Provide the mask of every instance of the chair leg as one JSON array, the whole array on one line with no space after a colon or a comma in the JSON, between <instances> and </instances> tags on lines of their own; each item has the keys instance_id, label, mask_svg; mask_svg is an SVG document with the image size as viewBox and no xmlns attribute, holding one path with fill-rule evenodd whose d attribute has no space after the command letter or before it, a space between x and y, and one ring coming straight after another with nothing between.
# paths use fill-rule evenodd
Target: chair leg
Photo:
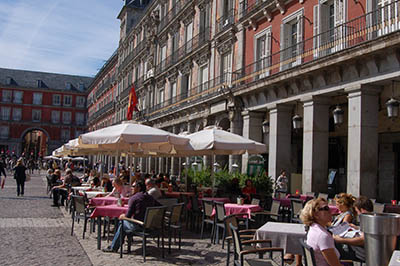
<instances>
[{"instance_id":1,"label":"chair leg","mask_svg":"<svg viewBox=\"0 0 400 266\"><path fill-rule=\"evenodd\" d=\"M171 254L171 228L169 228L168 231L168 253Z\"/></svg>"},{"instance_id":2,"label":"chair leg","mask_svg":"<svg viewBox=\"0 0 400 266\"><path fill-rule=\"evenodd\" d=\"M225 265L229 266L230 254L230 240L228 240L227 247L227 264Z\"/></svg>"},{"instance_id":3,"label":"chair leg","mask_svg":"<svg viewBox=\"0 0 400 266\"><path fill-rule=\"evenodd\" d=\"M143 259L145 263L146 261L146 238L144 235L142 242L143 241L142 245L143 247L142 246L143 254Z\"/></svg>"},{"instance_id":4,"label":"chair leg","mask_svg":"<svg viewBox=\"0 0 400 266\"><path fill-rule=\"evenodd\" d=\"M215 232L216 231L215 224L212 224L211 240L211 244L212 243L214 242Z\"/></svg>"},{"instance_id":5,"label":"chair leg","mask_svg":"<svg viewBox=\"0 0 400 266\"><path fill-rule=\"evenodd\" d=\"M71 232L71 236L73 236L74 222L75 218L73 213L72 215L72 223Z\"/></svg>"},{"instance_id":6,"label":"chair leg","mask_svg":"<svg viewBox=\"0 0 400 266\"><path fill-rule=\"evenodd\" d=\"M181 250L181 228L179 231L179 250Z\"/></svg>"},{"instance_id":7,"label":"chair leg","mask_svg":"<svg viewBox=\"0 0 400 266\"><path fill-rule=\"evenodd\" d=\"M123 256L123 245L125 233L123 227L122 220L121 222L120 237L120 258L124 257Z\"/></svg>"},{"instance_id":8,"label":"chair leg","mask_svg":"<svg viewBox=\"0 0 400 266\"><path fill-rule=\"evenodd\" d=\"M204 227L204 221L202 221L201 230L201 239L203 239Z\"/></svg>"}]
</instances>

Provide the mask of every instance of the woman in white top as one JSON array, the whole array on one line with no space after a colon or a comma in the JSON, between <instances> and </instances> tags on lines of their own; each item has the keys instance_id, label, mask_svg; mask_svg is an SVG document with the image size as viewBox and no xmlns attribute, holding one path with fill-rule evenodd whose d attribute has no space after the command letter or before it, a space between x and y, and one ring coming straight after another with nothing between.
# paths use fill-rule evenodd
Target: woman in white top
<instances>
[{"instance_id":1,"label":"woman in white top","mask_svg":"<svg viewBox=\"0 0 400 266\"><path fill-rule=\"evenodd\" d=\"M337 195L336 195L335 199L336 205L340 212L340 214L339 215L335 217L334 221L332 222L332 226L336 226L344 222L351 223L353 222L354 214L354 209L353 204L354 206L355 198L350 194L345 193L341 193Z\"/></svg>"},{"instance_id":2,"label":"woman in white top","mask_svg":"<svg viewBox=\"0 0 400 266\"><path fill-rule=\"evenodd\" d=\"M115 178L112 183L114 188L113 188L112 192L107 195L108 198L108 196L121 197L129 197L130 193L130 189L131 190L129 186L125 186L120 178Z\"/></svg>"},{"instance_id":3,"label":"woman in white top","mask_svg":"<svg viewBox=\"0 0 400 266\"><path fill-rule=\"evenodd\" d=\"M300 217L304 224L309 226L309 230L307 236L307 245L313 248L315 256L316 265L321 266L337 266L341 265L339 258L340 255L338 251L335 247L334 240L331 234L327 231L326 227L330 224L332 217L327 201L321 198L309 200L303 209Z\"/></svg>"}]
</instances>

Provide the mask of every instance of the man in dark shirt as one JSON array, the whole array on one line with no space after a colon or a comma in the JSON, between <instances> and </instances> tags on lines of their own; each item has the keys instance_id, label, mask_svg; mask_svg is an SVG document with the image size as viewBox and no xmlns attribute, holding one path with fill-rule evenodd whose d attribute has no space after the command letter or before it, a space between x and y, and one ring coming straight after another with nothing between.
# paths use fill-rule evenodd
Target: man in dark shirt
<instances>
[{"instance_id":1,"label":"man in dark shirt","mask_svg":"<svg viewBox=\"0 0 400 266\"><path fill-rule=\"evenodd\" d=\"M69 191L68 191L71 186L79 186L80 182L79 178L74 175L73 174L71 169L67 169L66 171L66 175L64 178L63 184L59 185L60 186L55 186L52 188L53 192L53 203L52 207L58 207L59 205L59 198L61 194L61 204L63 207L65 201L68 196Z\"/></svg>"},{"instance_id":2,"label":"man in dark shirt","mask_svg":"<svg viewBox=\"0 0 400 266\"><path fill-rule=\"evenodd\" d=\"M133 218L136 220L144 221L146 210L149 207L159 206L162 205L158 202L151 196L146 193L146 187L143 181L138 181L133 184L133 196L129 199L128 206L128 210L126 214L121 214L119 218L120 222L118 229L114 237L111 245L103 250L105 252L117 252L120 246L121 226L124 226L124 232L130 233L136 231L142 230L141 226L137 224L125 220L121 220L125 217L129 218Z\"/></svg>"}]
</instances>

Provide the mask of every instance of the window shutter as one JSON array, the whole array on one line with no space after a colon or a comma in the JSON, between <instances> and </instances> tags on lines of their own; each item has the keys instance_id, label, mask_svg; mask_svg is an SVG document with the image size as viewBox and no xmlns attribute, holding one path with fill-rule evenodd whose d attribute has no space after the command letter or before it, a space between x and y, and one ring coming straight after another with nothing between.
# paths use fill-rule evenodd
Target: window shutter
<instances>
[{"instance_id":1,"label":"window shutter","mask_svg":"<svg viewBox=\"0 0 400 266\"><path fill-rule=\"evenodd\" d=\"M319 32L320 36L319 41L319 45L320 49L319 56L322 56L327 54L327 49L328 49L327 45L329 40L329 6L324 4L320 4L319 7Z\"/></svg>"},{"instance_id":2,"label":"window shutter","mask_svg":"<svg viewBox=\"0 0 400 266\"><path fill-rule=\"evenodd\" d=\"M290 25L285 23L283 23L282 25L281 23L280 38L280 45L281 49L280 53L281 65L281 70L287 69L289 65L288 64L287 62L283 62L288 59L289 59L289 53L290 53L289 49L285 49L288 48L290 46L289 39Z\"/></svg>"},{"instance_id":3,"label":"window shutter","mask_svg":"<svg viewBox=\"0 0 400 266\"><path fill-rule=\"evenodd\" d=\"M296 64L300 64L302 63L303 45L303 34L304 26L303 28L304 22L303 12L298 16L297 27L297 47L296 45L297 51L297 55Z\"/></svg>"},{"instance_id":4,"label":"window shutter","mask_svg":"<svg viewBox=\"0 0 400 266\"><path fill-rule=\"evenodd\" d=\"M318 56L319 40L320 36L318 36L319 32L319 5L315 5L313 8L313 42L314 54L314 58L317 58Z\"/></svg>"},{"instance_id":5,"label":"window shutter","mask_svg":"<svg viewBox=\"0 0 400 266\"><path fill-rule=\"evenodd\" d=\"M272 37L272 33L270 32L267 33L266 44L266 56L267 56L266 60L266 64L265 66L267 67L271 66L271 51ZM266 75L269 75L269 70L267 72L268 74Z\"/></svg>"}]
</instances>

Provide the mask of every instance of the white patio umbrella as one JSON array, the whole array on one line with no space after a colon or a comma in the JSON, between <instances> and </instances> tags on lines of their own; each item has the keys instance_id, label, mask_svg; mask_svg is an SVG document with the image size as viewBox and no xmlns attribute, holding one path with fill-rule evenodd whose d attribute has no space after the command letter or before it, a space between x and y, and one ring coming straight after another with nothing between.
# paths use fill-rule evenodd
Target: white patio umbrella
<instances>
[{"instance_id":1,"label":"white patio umbrella","mask_svg":"<svg viewBox=\"0 0 400 266\"><path fill-rule=\"evenodd\" d=\"M153 152L164 153L171 153L175 148L175 147L187 145L189 139L185 137L176 135L172 133L159 129L140 124L135 123L131 121L126 121L119 124L108 127L84 134L79 137L79 146L83 148L91 148L103 150L110 150L122 152L139 153Z\"/></svg>"}]
</instances>

